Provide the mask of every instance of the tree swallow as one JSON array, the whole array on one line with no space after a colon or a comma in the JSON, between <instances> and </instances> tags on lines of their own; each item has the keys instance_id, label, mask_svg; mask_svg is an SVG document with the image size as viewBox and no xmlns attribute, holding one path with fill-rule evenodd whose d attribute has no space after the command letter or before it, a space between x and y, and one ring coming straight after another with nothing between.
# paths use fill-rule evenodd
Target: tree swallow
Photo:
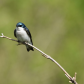
<instances>
[{"instance_id":1,"label":"tree swallow","mask_svg":"<svg viewBox=\"0 0 84 84\"><path fill-rule=\"evenodd\" d=\"M18 42L24 42L22 43L27 42L33 45L32 38L31 34L28 28L21 22L20 22L16 24L16 29L14 31L14 35L18 40ZM34 51L34 49L30 46L25 44L28 52L29 51L31 50Z\"/></svg>"}]
</instances>

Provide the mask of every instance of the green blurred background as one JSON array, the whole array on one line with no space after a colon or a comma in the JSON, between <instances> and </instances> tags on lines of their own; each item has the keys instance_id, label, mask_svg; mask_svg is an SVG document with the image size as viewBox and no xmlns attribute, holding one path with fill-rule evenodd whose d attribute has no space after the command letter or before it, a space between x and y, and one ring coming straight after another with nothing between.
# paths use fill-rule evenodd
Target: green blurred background
<instances>
[{"instance_id":1,"label":"green blurred background","mask_svg":"<svg viewBox=\"0 0 84 84\"><path fill-rule=\"evenodd\" d=\"M84 84L84 58L84 0L0 0L0 33L2 33L5 35L14 39L16 39L14 36L14 30L18 22L23 22L29 29L32 35L32 37L34 45L52 57L62 65L71 76L74 76L74 73L77 72L77 82L80 84ZM34 50L34 52L30 51L31 52L27 52L26 48L24 45L18 46L16 46L17 43L4 38L0 38L0 84L69 84L68 80L62 71L61 71L57 65L43 57L38 51Z\"/></svg>"}]
</instances>

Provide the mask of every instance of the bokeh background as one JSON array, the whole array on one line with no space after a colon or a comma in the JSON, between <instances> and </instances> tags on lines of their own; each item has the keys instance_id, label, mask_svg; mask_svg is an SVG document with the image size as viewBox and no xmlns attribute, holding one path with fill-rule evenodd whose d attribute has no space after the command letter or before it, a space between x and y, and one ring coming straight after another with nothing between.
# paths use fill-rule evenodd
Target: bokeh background
<instances>
[{"instance_id":1,"label":"bokeh background","mask_svg":"<svg viewBox=\"0 0 84 84\"><path fill-rule=\"evenodd\" d=\"M80 84L84 84L84 36L84 0L0 0L0 33L2 33L5 35L14 39L16 39L14 36L14 30L18 22L23 22L29 29L32 35L33 43L34 45L52 57L64 67L68 73L72 76L74 76L74 73L77 72L77 82ZM4 38L0 38L0 84L69 84L68 80L64 74L59 68L58 66L49 60L43 57L38 51L34 50L34 52L30 51L31 52L27 52L26 48L24 45L16 46L17 43Z\"/></svg>"}]
</instances>

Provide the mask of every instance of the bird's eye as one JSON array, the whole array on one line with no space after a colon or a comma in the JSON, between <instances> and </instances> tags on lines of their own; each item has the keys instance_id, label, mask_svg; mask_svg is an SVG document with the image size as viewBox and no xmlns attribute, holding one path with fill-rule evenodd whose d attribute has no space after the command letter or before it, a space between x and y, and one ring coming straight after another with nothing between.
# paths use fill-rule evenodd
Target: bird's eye
<instances>
[{"instance_id":1,"label":"bird's eye","mask_svg":"<svg viewBox=\"0 0 84 84\"><path fill-rule=\"evenodd\" d=\"M19 25L19 27L22 27L22 25Z\"/></svg>"}]
</instances>

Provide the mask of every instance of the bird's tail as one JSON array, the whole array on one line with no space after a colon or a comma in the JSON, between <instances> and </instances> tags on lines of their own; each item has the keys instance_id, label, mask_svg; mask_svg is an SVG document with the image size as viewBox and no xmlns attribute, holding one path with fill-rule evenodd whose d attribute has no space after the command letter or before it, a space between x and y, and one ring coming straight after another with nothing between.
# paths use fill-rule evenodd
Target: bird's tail
<instances>
[{"instance_id":1,"label":"bird's tail","mask_svg":"<svg viewBox=\"0 0 84 84\"><path fill-rule=\"evenodd\" d=\"M33 47L29 46L30 45L26 45L27 50L29 53L30 50L34 51Z\"/></svg>"}]
</instances>

